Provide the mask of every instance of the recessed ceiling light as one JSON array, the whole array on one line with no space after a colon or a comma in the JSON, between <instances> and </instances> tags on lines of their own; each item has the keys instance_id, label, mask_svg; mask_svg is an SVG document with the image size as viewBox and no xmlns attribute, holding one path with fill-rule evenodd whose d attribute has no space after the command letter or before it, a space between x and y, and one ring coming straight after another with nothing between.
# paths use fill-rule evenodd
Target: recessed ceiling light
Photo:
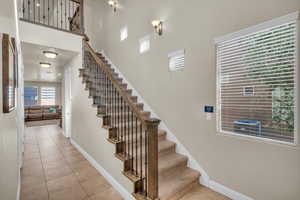
<instances>
[{"instance_id":1,"label":"recessed ceiling light","mask_svg":"<svg viewBox=\"0 0 300 200\"><path fill-rule=\"evenodd\" d=\"M57 57L58 53L50 51L43 51L43 54L48 58L49 58L53 59Z\"/></svg>"},{"instance_id":2,"label":"recessed ceiling light","mask_svg":"<svg viewBox=\"0 0 300 200\"><path fill-rule=\"evenodd\" d=\"M51 67L51 64L49 63L44 62L40 62L40 66L43 68L47 68Z\"/></svg>"},{"instance_id":3,"label":"recessed ceiling light","mask_svg":"<svg viewBox=\"0 0 300 200\"><path fill-rule=\"evenodd\" d=\"M36 3L36 7L40 7L40 3Z\"/></svg>"}]
</instances>

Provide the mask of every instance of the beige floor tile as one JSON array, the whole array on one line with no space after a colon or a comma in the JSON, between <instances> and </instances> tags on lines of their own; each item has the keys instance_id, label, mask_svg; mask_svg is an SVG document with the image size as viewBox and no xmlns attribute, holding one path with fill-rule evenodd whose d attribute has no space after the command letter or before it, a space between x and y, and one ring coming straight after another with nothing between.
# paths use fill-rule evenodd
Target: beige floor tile
<instances>
[{"instance_id":1,"label":"beige floor tile","mask_svg":"<svg viewBox=\"0 0 300 200\"><path fill-rule=\"evenodd\" d=\"M52 154L50 155L41 157L42 163L45 164L55 162L62 162L60 161L64 160L64 156L61 154Z\"/></svg>"},{"instance_id":2,"label":"beige floor tile","mask_svg":"<svg viewBox=\"0 0 300 200\"><path fill-rule=\"evenodd\" d=\"M49 200L76 200L96 200L101 199L106 200L117 200L121 199L119 195L98 172L90 164L62 134L60 129L55 126L47 126L43 127L36 127L26 128L26 135L28 143L25 144L26 157L21 174L22 178L21 189L21 200Z\"/></svg>"},{"instance_id":3,"label":"beige floor tile","mask_svg":"<svg viewBox=\"0 0 300 200\"><path fill-rule=\"evenodd\" d=\"M79 184L75 176L76 175L70 174L72 175L65 176L48 182L47 181L48 191L51 192L59 190L62 190L78 186Z\"/></svg>"},{"instance_id":4,"label":"beige floor tile","mask_svg":"<svg viewBox=\"0 0 300 200\"><path fill-rule=\"evenodd\" d=\"M84 167L80 169L78 169L75 173L79 181L79 182L83 182L89 180L89 179L99 175L99 172L94 168L90 166L88 167Z\"/></svg>"},{"instance_id":5,"label":"beige floor tile","mask_svg":"<svg viewBox=\"0 0 300 200\"><path fill-rule=\"evenodd\" d=\"M24 160L23 162L23 166L24 168L28 167L37 166L42 166L42 163L40 158L35 158L37 159Z\"/></svg>"},{"instance_id":6,"label":"beige floor tile","mask_svg":"<svg viewBox=\"0 0 300 200\"><path fill-rule=\"evenodd\" d=\"M38 152L24 152L23 160L24 158L24 160L39 159L40 157L40 153Z\"/></svg>"},{"instance_id":7,"label":"beige floor tile","mask_svg":"<svg viewBox=\"0 0 300 200\"><path fill-rule=\"evenodd\" d=\"M71 165L70 166L73 170L74 172L78 172L78 171L83 169L85 168L92 167L92 166L87 160L83 160L83 161L78 162Z\"/></svg>"},{"instance_id":8,"label":"beige floor tile","mask_svg":"<svg viewBox=\"0 0 300 200\"><path fill-rule=\"evenodd\" d=\"M30 165L32 166L27 165L25 166L23 166L21 170L21 174L23 177L30 176L44 176L44 170L42 166L43 165Z\"/></svg>"},{"instance_id":9,"label":"beige floor tile","mask_svg":"<svg viewBox=\"0 0 300 200\"><path fill-rule=\"evenodd\" d=\"M122 196L118 193L111 187L110 188L96 194L89 197L89 200L122 200Z\"/></svg>"},{"instance_id":10,"label":"beige floor tile","mask_svg":"<svg viewBox=\"0 0 300 200\"><path fill-rule=\"evenodd\" d=\"M46 179L47 181L51 181L51 180L59 178L64 176L71 175L73 172L69 166L65 165L66 166L62 166L50 168L46 168L45 171Z\"/></svg>"},{"instance_id":11,"label":"beige floor tile","mask_svg":"<svg viewBox=\"0 0 300 200\"><path fill-rule=\"evenodd\" d=\"M74 155L70 155L66 156L65 154L65 159L66 159L68 163L73 164L75 164L82 161L86 160L81 154L78 154Z\"/></svg>"},{"instance_id":12,"label":"beige floor tile","mask_svg":"<svg viewBox=\"0 0 300 200\"><path fill-rule=\"evenodd\" d=\"M45 182L45 176L43 175L32 175L30 176L23 176L21 180L21 183L22 187L26 187L25 186L27 187L29 185L38 185Z\"/></svg>"},{"instance_id":13,"label":"beige floor tile","mask_svg":"<svg viewBox=\"0 0 300 200\"><path fill-rule=\"evenodd\" d=\"M49 200L83 200L87 198L87 195L79 185L77 185L66 189L53 191L49 193Z\"/></svg>"},{"instance_id":14,"label":"beige floor tile","mask_svg":"<svg viewBox=\"0 0 300 200\"><path fill-rule=\"evenodd\" d=\"M81 182L81 185L86 193L90 196L95 195L108 189L112 186L110 185L109 185L103 177L99 175L99 176L94 177L87 180L88 181Z\"/></svg>"},{"instance_id":15,"label":"beige floor tile","mask_svg":"<svg viewBox=\"0 0 300 200\"><path fill-rule=\"evenodd\" d=\"M48 193L47 188L44 182L40 184L34 185L29 184L24 187L21 188L21 200L48 200Z\"/></svg>"}]
</instances>

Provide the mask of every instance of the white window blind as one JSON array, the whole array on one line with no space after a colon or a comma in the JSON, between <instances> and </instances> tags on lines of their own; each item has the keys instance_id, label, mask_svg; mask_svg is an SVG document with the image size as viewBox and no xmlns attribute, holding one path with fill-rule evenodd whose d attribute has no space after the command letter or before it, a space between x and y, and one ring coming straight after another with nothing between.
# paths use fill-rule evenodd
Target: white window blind
<instances>
[{"instance_id":1,"label":"white window blind","mask_svg":"<svg viewBox=\"0 0 300 200\"><path fill-rule=\"evenodd\" d=\"M295 120L296 80L297 32L297 21L293 21L279 25L217 43L218 92L218 117L219 121L218 126L218 131L265 138L287 142L294 142L295 134ZM280 95L277 94L280 90Z\"/></svg>"},{"instance_id":2,"label":"white window blind","mask_svg":"<svg viewBox=\"0 0 300 200\"><path fill-rule=\"evenodd\" d=\"M55 105L56 101L55 103L56 95L56 88L54 87L41 87L41 94L40 92L41 98L41 105Z\"/></svg>"},{"instance_id":3,"label":"white window blind","mask_svg":"<svg viewBox=\"0 0 300 200\"><path fill-rule=\"evenodd\" d=\"M183 69L185 65L185 52L184 50L180 50L180 51L175 52L168 55L169 59L169 70L171 71L175 71Z\"/></svg>"}]
</instances>

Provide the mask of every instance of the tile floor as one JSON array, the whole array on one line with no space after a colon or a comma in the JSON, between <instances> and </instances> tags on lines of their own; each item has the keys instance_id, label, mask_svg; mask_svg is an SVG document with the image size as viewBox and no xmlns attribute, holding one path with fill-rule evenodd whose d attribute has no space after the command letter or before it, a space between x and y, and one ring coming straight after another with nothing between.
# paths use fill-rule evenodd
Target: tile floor
<instances>
[{"instance_id":1,"label":"tile floor","mask_svg":"<svg viewBox=\"0 0 300 200\"><path fill-rule=\"evenodd\" d=\"M47 125L49 126L35 127L27 127L25 134L25 150L23 167L21 171L22 182L21 185L21 200L121 200L121 197L95 168L92 167L89 163L70 143L70 141L63 136L59 127L55 125Z\"/></svg>"}]
</instances>

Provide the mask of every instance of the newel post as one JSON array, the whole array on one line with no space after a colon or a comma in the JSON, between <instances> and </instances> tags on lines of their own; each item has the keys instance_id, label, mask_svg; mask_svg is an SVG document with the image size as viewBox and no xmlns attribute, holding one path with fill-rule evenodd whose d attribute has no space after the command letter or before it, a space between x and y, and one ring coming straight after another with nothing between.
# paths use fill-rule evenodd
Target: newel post
<instances>
[{"instance_id":1,"label":"newel post","mask_svg":"<svg viewBox=\"0 0 300 200\"><path fill-rule=\"evenodd\" d=\"M151 200L155 200L158 199L159 192L158 189L158 138L158 128L160 121L161 120L157 119L151 118L153 119L146 120L147 133L148 137L148 188L148 196Z\"/></svg>"}]
</instances>

